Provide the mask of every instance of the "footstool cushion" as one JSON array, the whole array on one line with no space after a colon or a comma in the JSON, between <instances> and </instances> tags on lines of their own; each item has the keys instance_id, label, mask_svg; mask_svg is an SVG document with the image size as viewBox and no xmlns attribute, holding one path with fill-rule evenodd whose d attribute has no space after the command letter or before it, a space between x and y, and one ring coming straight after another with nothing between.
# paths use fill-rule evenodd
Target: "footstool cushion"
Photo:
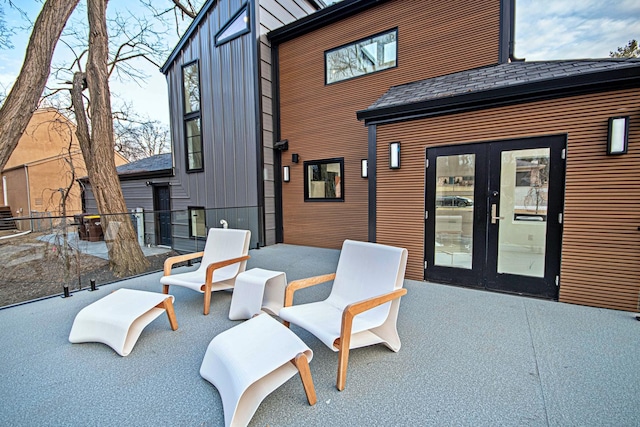
<instances>
[{"instance_id":1,"label":"footstool cushion","mask_svg":"<svg viewBox=\"0 0 640 427\"><path fill-rule=\"evenodd\" d=\"M316 404L316 397L308 364L313 356L312 350L292 332L267 314L264 313L219 334L209 344L200 369L201 376L213 384L218 390L222 400L226 426L247 425L264 398L299 372L310 405Z\"/></svg>"},{"instance_id":2,"label":"footstool cushion","mask_svg":"<svg viewBox=\"0 0 640 427\"><path fill-rule=\"evenodd\" d=\"M144 328L166 310L172 330L176 330L178 327L173 308L173 296L159 293L122 288L83 308L75 317L68 340L73 343L90 342L100 342L109 346L122 356L127 356L131 351Z\"/></svg>"}]
</instances>

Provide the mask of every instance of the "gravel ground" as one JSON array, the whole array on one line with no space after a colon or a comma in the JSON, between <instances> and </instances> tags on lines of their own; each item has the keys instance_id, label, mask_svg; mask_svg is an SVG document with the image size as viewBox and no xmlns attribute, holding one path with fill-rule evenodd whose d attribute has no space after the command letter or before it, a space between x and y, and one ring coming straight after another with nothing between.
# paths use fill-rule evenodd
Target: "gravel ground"
<instances>
[{"instance_id":1,"label":"gravel ground","mask_svg":"<svg viewBox=\"0 0 640 427\"><path fill-rule=\"evenodd\" d=\"M16 233L6 232L0 232L0 307L11 305L35 299L63 293L65 284L73 291L81 288L88 288L92 279L96 281L97 286L119 280L110 270L106 260L75 251L64 256L61 252L60 247L36 239L44 233L34 233L6 238L1 237ZM176 255L175 251L148 257L151 265L145 272L162 271L164 260L169 256Z\"/></svg>"}]
</instances>

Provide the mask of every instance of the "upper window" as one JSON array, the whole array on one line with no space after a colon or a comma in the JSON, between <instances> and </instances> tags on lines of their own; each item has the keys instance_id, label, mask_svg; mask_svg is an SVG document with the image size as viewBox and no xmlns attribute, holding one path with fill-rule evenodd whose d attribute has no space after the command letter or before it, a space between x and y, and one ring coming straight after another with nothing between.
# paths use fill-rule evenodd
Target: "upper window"
<instances>
[{"instance_id":1,"label":"upper window","mask_svg":"<svg viewBox=\"0 0 640 427\"><path fill-rule=\"evenodd\" d=\"M183 67L183 78L184 100L184 115L200 111L200 94L199 73L198 62L194 62Z\"/></svg>"},{"instance_id":2,"label":"upper window","mask_svg":"<svg viewBox=\"0 0 640 427\"><path fill-rule=\"evenodd\" d=\"M201 131L200 108L200 95L199 72L198 62L193 62L182 67L183 86L185 139L186 167L187 172L200 171L204 169Z\"/></svg>"},{"instance_id":3,"label":"upper window","mask_svg":"<svg viewBox=\"0 0 640 427\"><path fill-rule=\"evenodd\" d=\"M368 74L397 66L397 28L393 30L383 33L340 47L325 52L326 83L329 84L367 74Z\"/></svg>"},{"instance_id":4,"label":"upper window","mask_svg":"<svg viewBox=\"0 0 640 427\"><path fill-rule=\"evenodd\" d=\"M249 15L248 6L246 3L222 28L215 36L215 45L218 46L225 43L250 31L249 24Z\"/></svg>"},{"instance_id":5,"label":"upper window","mask_svg":"<svg viewBox=\"0 0 640 427\"><path fill-rule=\"evenodd\" d=\"M304 195L305 201L344 201L343 181L344 171L344 158L334 159L304 162L304 178L305 182Z\"/></svg>"}]
</instances>

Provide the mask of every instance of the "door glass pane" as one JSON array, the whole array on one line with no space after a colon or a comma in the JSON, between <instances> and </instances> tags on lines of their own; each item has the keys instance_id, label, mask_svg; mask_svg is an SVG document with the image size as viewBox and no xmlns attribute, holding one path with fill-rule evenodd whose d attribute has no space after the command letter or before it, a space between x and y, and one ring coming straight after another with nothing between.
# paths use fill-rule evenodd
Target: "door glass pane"
<instances>
[{"instance_id":1,"label":"door glass pane","mask_svg":"<svg viewBox=\"0 0 640 427\"><path fill-rule=\"evenodd\" d=\"M437 178L435 200L436 210L435 215L435 265L448 266L468 269L472 269L473 225L473 214L475 179L475 154L463 154L462 155L444 156L436 157L436 174Z\"/></svg>"},{"instance_id":2,"label":"door glass pane","mask_svg":"<svg viewBox=\"0 0 640 427\"><path fill-rule=\"evenodd\" d=\"M546 239L550 148L504 151L501 156L500 201L499 218L496 219L499 225L498 240L498 260L497 267L498 273L504 273L535 277L544 277L544 270Z\"/></svg>"}]
</instances>

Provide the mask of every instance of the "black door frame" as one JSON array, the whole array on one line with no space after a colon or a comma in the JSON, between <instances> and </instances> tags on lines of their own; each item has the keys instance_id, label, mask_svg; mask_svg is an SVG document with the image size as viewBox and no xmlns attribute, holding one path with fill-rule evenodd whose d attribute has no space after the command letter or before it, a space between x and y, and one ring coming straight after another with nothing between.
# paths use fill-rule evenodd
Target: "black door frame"
<instances>
[{"instance_id":1,"label":"black door frame","mask_svg":"<svg viewBox=\"0 0 640 427\"><path fill-rule=\"evenodd\" d=\"M153 200L155 215L154 214L155 236L157 245L168 246L172 247L172 241L171 224L169 227L169 234L165 236L162 232L161 220L161 216L168 214L169 216L169 224L171 223L170 216L171 218L171 196L170 185L166 183L159 184L153 183ZM159 196L158 190L167 188L166 189L168 196L168 209L163 209ZM168 211L168 213L162 212L164 211Z\"/></svg>"},{"instance_id":2,"label":"black door frame","mask_svg":"<svg viewBox=\"0 0 640 427\"><path fill-rule=\"evenodd\" d=\"M428 148L426 152L425 199L425 237L424 241L425 265L424 276L425 280L510 293L522 294L551 299L558 299L561 256L562 226L566 165L565 159L567 135L558 135L501 140ZM493 196L494 186L500 181L500 152L505 151L550 147L550 157L549 198L547 220L545 268L544 279L497 273L497 240L499 224L490 224L490 205L496 201L499 209L499 196ZM468 269L434 265L435 253L435 192L430 189L436 182L436 158L442 156L455 155L474 154L476 159L474 194L472 268Z\"/></svg>"}]
</instances>

